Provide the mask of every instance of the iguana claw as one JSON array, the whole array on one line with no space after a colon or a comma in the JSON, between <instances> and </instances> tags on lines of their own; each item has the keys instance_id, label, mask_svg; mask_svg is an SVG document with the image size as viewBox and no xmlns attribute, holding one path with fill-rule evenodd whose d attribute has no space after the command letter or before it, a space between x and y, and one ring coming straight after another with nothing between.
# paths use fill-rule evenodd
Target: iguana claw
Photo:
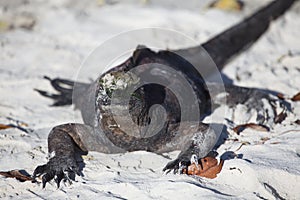
<instances>
[{"instance_id":1,"label":"iguana claw","mask_svg":"<svg viewBox=\"0 0 300 200\"><path fill-rule=\"evenodd\" d=\"M44 189L45 187L47 182L52 181L50 180L54 179L56 183L58 188L60 187L60 183L63 179L64 182L67 181L75 180L75 174L80 175L78 166L75 160L76 159L70 158L55 157L51 158L47 164L38 166L34 171L33 176L34 180L37 177L42 175L42 184Z\"/></svg>"}]
</instances>

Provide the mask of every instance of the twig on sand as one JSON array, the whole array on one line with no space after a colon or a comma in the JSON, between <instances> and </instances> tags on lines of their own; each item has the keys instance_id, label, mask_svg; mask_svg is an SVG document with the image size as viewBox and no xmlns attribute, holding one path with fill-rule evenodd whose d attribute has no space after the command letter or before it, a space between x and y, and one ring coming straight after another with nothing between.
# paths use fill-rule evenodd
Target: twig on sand
<instances>
[{"instance_id":1,"label":"twig on sand","mask_svg":"<svg viewBox=\"0 0 300 200\"><path fill-rule=\"evenodd\" d=\"M47 199L36 193L29 189L26 190L28 191L41 199L46 200L47 200Z\"/></svg>"},{"instance_id":2,"label":"twig on sand","mask_svg":"<svg viewBox=\"0 0 300 200\"><path fill-rule=\"evenodd\" d=\"M275 188L270 185L266 183L263 183L264 186L266 190L270 192L275 198L281 200L285 200L285 198L281 197Z\"/></svg>"},{"instance_id":3,"label":"twig on sand","mask_svg":"<svg viewBox=\"0 0 300 200\"><path fill-rule=\"evenodd\" d=\"M28 126L28 124L22 121L15 119L14 119L10 117L7 117L5 118L13 123L5 124L0 124L0 131L1 129L16 128L26 133L34 132L33 131L33 130L29 128L27 128Z\"/></svg>"}]
</instances>

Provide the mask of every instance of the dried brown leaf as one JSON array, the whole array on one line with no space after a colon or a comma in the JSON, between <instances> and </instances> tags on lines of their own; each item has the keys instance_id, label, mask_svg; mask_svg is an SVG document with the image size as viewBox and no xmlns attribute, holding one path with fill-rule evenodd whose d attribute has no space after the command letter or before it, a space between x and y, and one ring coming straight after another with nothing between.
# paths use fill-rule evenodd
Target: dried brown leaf
<instances>
[{"instance_id":1,"label":"dried brown leaf","mask_svg":"<svg viewBox=\"0 0 300 200\"><path fill-rule=\"evenodd\" d=\"M284 94L280 93L278 93L277 96L278 98L284 100L285 98Z\"/></svg>"},{"instance_id":2,"label":"dried brown leaf","mask_svg":"<svg viewBox=\"0 0 300 200\"><path fill-rule=\"evenodd\" d=\"M300 101L300 92L298 93L291 98L292 101Z\"/></svg>"},{"instance_id":3,"label":"dried brown leaf","mask_svg":"<svg viewBox=\"0 0 300 200\"><path fill-rule=\"evenodd\" d=\"M266 141L270 140L270 138L268 137L265 137L261 138L261 141L265 142Z\"/></svg>"},{"instance_id":4,"label":"dried brown leaf","mask_svg":"<svg viewBox=\"0 0 300 200\"><path fill-rule=\"evenodd\" d=\"M240 146L234 151L236 151L240 150L242 146L246 145L250 145L250 143L248 142L242 142Z\"/></svg>"},{"instance_id":5,"label":"dried brown leaf","mask_svg":"<svg viewBox=\"0 0 300 200\"><path fill-rule=\"evenodd\" d=\"M217 174L219 174L223 166L224 162L224 160L221 160L219 164L218 163L217 159L210 157L206 157L201 159L202 166L200 164L196 165L197 164L193 163L189 166L187 170L185 169L184 168L183 173L190 175L195 175L212 179L217 177ZM203 168L201 167L203 166Z\"/></svg>"},{"instance_id":6,"label":"dried brown leaf","mask_svg":"<svg viewBox=\"0 0 300 200\"><path fill-rule=\"evenodd\" d=\"M269 128L263 125L252 123L247 123L249 124L245 124L239 125L233 128L233 131L239 135L241 132L247 128L251 128L251 129L264 132L268 132L269 130Z\"/></svg>"},{"instance_id":7,"label":"dried brown leaf","mask_svg":"<svg viewBox=\"0 0 300 200\"><path fill-rule=\"evenodd\" d=\"M0 130L11 128L14 128L12 126L3 124L0 124Z\"/></svg>"},{"instance_id":8,"label":"dried brown leaf","mask_svg":"<svg viewBox=\"0 0 300 200\"><path fill-rule=\"evenodd\" d=\"M210 4L209 7L215 8L223 10L232 11L241 11L243 9L244 5L245 4L241 1L237 0L216 0L216 1Z\"/></svg>"},{"instance_id":9,"label":"dried brown leaf","mask_svg":"<svg viewBox=\"0 0 300 200\"><path fill-rule=\"evenodd\" d=\"M287 114L285 110L283 110L280 114L276 115L276 116L274 120L275 123L280 123L285 120L285 119L287 116Z\"/></svg>"},{"instance_id":10,"label":"dried brown leaf","mask_svg":"<svg viewBox=\"0 0 300 200\"><path fill-rule=\"evenodd\" d=\"M1 175L7 178L15 178L20 181L22 182L27 181L34 181L34 179L30 177L30 175L26 172L23 170L13 170L9 171L5 171L7 172L1 171L0 170L0 175Z\"/></svg>"},{"instance_id":11,"label":"dried brown leaf","mask_svg":"<svg viewBox=\"0 0 300 200\"><path fill-rule=\"evenodd\" d=\"M280 142L271 142L273 143L269 143L272 144L280 144Z\"/></svg>"}]
</instances>

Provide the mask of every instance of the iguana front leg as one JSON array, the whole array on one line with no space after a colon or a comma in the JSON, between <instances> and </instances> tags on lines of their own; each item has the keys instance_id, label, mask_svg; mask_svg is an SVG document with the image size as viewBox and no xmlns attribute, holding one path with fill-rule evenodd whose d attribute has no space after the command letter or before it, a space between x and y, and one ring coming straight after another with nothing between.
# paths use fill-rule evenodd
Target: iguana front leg
<instances>
[{"instance_id":1,"label":"iguana front leg","mask_svg":"<svg viewBox=\"0 0 300 200\"><path fill-rule=\"evenodd\" d=\"M35 178L42 175L42 179L43 187L45 187L46 183L54 178L59 188L61 180L67 181L66 180L74 179L76 174L80 175L79 167L76 161L76 154L82 155L87 153L92 147L93 143L83 142L82 137L87 138L87 141L92 141L89 138L93 136L93 128L82 124L69 123L57 126L52 129L48 137L48 150L50 158L47 164L41 165L36 168L33 174L34 179Z\"/></svg>"},{"instance_id":2,"label":"iguana front leg","mask_svg":"<svg viewBox=\"0 0 300 200\"><path fill-rule=\"evenodd\" d=\"M163 171L167 171L167 173L171 171L172 170L174 170L174 173L178 173L177 172L181 173L182 169L187 168L192 162L196 162L200 161L200 159L205 157L207 156L212 152L215 145L221 133L217 130L215 130L208 124L201 123L198 128L199 129L192 134L190 132L189 135L192 135L190 141L184 148L181 152L176 159L170 162L164 167Z\"/></svg>"},{"instance_id":3,"label":"iguana front leg","mask_svg":"<svg viewBox=\"0 0 300 200\"><path fill-rule=\"evenodd\" d=\"M35 170L33 174L34 179L37 176L43 175L42 178L43 188L45 187L46 183L54 178L55 178L58 188L61 180L68 180L75 176L75 174L79 175L79 168L75 158L76 153L80 152L87 153L87 149L81 141L76 129L76 124L65 124L53 128L50 133L48 137L48 150L50 157L48 164L38 166Z\"/></svg>"},{"instance_id":4,"label":"iguana front leg","mask_svg":"<svg viewBox=\"0 0 300 200\"><path fill-rule=\"evenodd\" d=\"M58 187L62 180L74 180L76 174L80 176L80 172L78 164L76 160L76 155L83 155L88 153L88 151L95 151L105 153L122 153L126 151L115 146L104 135L100 128L96 128L82 124L70 123L57 126L52 129L48 137L48 150L50 158L47 164L41 165L36 168L33 174L34 179L35 178L42 175L42 179L43 187L45 187L46 183L54 178L56 182Z\"/></svg>"}]
</instances>

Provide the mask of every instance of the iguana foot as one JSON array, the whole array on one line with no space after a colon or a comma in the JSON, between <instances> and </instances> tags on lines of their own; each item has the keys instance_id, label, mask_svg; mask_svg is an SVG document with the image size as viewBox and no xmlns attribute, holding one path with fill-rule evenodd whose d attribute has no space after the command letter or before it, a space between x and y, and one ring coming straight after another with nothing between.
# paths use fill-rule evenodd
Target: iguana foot
<instances>
[{"instance_id":1,"label":"iguana foot","mask_svg":"<svg viewBox=\"0 0 300 200\"><path fill-rule=\"evenodd\" d=\"M225 85L225 92L222 93L221 87L217 84L211 83L209 86L211 91L213 91L212 96L213 102L218 105L228 105L230 114L229 120L237 124L255 123L256 124L264 125L270 128L276 123L280 123L286 118L287 114L290 110L290 105L285 101L280 98L278 93L271 91L265 91L260 89L254 88L248 88L231 85Z\"/></svg>"},{"instance_id":2,"label":"iguana foot","mask_svg":"<svg viewBox=\"0 0 300 200\"><path fill-rule=\"evenodd\" d=\"M182 174L180 173L184 170L182 169L188 169L186 168L190 165L190 161L186 160L181 160L178 158L174 160L169 162L163 169L163 171L166 171L166 175L167 174L173 170L174 174L178 173Z\"/></svg>"},{"instance_id":3,"label":"iguana foot","mask_svg":"<svg viewBox=\"0 0 300 200\"><path fill-rule=\"evenodd\" d=\"M240 88L236 93L234 99L229 97L228 101L229 105L232 103L236 103L236 106L232 106L232 115L233 121L236 121L240 123L250 123L252 122L270 127L277 123L280 123L287 117L288 107L284 101L280 99L275 95L266 93L257 89L250 89ZM239 98L244 102L238 102L236 99Z\"/></svg>"},{"instance_id":4,"label":"iguana foot","mask_svg":"<svg viewBox=\"0 0 300 200\"><path fill-rule=\"evenodd\" d=\"M43 188L45 188L47 182L51 181L54 177L54 179L59 189L60 183L63 179L64 182L69 181L71 184L71 180L75 181L75 174L80 175L79 170L79 168L75 159L76 158L69 157L64 155L62 156L55 156L49 160L48 164L38 166L34 171L33 176L34 180L37 176L42 176L42 180Z\"/></svg>"},{"instance_id":5,"label":"iguana foot","mask_svg":"<svg viewBox=\"0 0 300 200\"><path fill-rule=\"evenodd\" d=\"M203 168L202 158L197 158L199 157L195 154L192 154L190 158L188 160L188 157L179 155L175 160L171 161L164 167L163 171L166 171L166 175L167 174L173 170L174 174L179 173L179 174L183 174L184 170L185 172L191 164L194 164L201 167L202 170ZM211 151L206 157L215 157L218 155L217 152L213 151Z\"/></svg>"}]
</instances>

